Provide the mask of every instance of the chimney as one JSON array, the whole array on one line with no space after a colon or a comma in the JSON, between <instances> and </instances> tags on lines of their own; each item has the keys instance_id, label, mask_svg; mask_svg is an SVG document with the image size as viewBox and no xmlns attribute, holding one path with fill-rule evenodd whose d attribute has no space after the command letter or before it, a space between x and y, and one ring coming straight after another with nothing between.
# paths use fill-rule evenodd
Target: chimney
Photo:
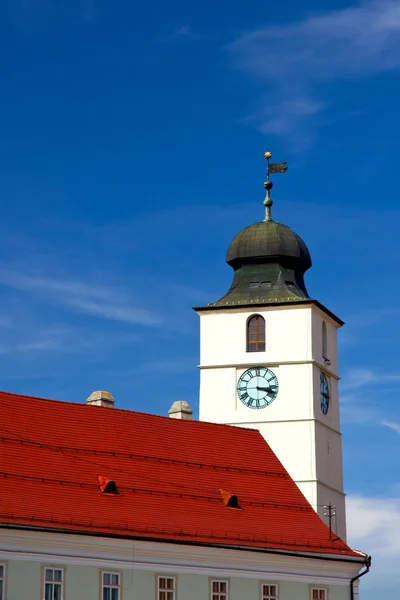
<instances>
[{"instance_id":1,"label":"chimney","mask_svg":"<svg viewBox=\"0 0 400 600\"><path fill-rule=\"evenodd\" d=\"M104 391L100 390L101 391L94 391L87 399L87 404L95 406L98 406L112 408L114 407L115 399L108 391Z\"/></svg>"},{"instance_id":2,"label":"chimney","mask_svg":"<svg viewBox=\"0 0 400 600\"><path fill-rule=\"evenodd\" d=\"M175 401L169 410L169 416L170 418L186 420L192 420L192 416L193 412L189 404L185 401Z\"/></svg>"}]
</instances>

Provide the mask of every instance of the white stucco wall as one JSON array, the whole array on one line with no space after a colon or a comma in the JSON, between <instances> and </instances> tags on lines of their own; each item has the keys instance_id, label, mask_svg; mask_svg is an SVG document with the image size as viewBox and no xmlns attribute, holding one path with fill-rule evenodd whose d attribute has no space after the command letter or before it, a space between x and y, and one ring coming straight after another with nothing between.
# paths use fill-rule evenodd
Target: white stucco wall
<instances>
[{"instance_id":1,"label":"white stucco wall","mask_svg":"<svg viewBox=\"0 0 400 600\"><path fill-rule=\"evenodd\" d=\"M275 307L251 311L244 309L210 311L200 312L201 317L200 330L200 365L207 365L247 364L249 355L246 351L246 332L245 327L248 317L254 314L260 314L264 317L266 324L266 351L258 354L259 361L264 363L308 360L312 359L311 328L311 308L304 308L291 307Z\"/></svg>"}]
</instances>

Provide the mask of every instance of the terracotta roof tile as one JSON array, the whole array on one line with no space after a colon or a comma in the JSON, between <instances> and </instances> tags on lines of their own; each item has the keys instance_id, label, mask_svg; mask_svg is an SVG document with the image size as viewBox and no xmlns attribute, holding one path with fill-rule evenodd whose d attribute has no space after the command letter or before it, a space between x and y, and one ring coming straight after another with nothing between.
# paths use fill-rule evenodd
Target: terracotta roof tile
<instances>
[{"instance_id":1,"label":"terracotta roof tile","mask_svg":"<svg viewBox=\"0 0 400 600\"><path fill-rule=\"evenodd\" d=\"M184 421L124 410L97 407L21 396L0 392L1 497L0 524L14 525L62 530L185 542L232 545L360 557L340 540L330 541L328 529L310 506L257 430L194 421ZM242 510L232 510L224 506L221 489L235 495ZM114 481L119 494L102 494L99 484L99 476Z\"/></svg>"}]
</instances>

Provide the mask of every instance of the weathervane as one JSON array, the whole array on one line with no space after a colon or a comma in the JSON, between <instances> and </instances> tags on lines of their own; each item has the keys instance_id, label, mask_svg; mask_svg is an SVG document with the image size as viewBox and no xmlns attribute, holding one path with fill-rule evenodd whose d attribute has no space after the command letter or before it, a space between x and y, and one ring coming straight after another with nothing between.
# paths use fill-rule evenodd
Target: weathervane
<instances>
[{"instance_id":1,"label":"weathervane","mask_svg":"<svg viewBox=\"0 0 400 600\"><path fill-rule=\"evenodd\" d=\"M287 162L277 163L270 163L270 161L272 154L269 150L264 153L264 156L267 160L267 178L264 183L264 187L266 190L266 197L264 201L264 205L266 208L266 213L264 221L272 221L271 213L271 209L273 202L269 191L273 188L273 183L270 179L270 174L281 173L286 172L288 167Z\"/></svg>"}]
</instances>

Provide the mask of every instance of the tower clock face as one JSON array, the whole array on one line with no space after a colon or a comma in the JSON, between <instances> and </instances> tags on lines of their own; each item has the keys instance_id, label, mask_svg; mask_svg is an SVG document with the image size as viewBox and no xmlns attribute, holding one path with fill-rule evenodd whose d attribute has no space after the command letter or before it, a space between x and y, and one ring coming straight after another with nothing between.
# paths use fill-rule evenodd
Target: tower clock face
<instances>
[{"instance_id":1,"label":"tower clock face","mask_svg":"<svg viewBox=\"0 0 400 600\"><path fill-rule=\"evenodd\" d=\"M255 409L261 409L266 407L271 404L278 394L278 380L276 376L272 371L265 367L251 367L244 372L239 379L237 389L239 398L248 408Z\"/></svg>"},{"instance_id":2,"label":"tower clock face","mask_svg":"<svg viewBox=\"0 0 400 600\"><path fill-rule=\"evenodd\" d=\"M328 413L330 397L329 392L329 387L327 378L325 374L321 372L320 375L320 401L322 413L325 415Z\"/></svg>"}]
</instances>

